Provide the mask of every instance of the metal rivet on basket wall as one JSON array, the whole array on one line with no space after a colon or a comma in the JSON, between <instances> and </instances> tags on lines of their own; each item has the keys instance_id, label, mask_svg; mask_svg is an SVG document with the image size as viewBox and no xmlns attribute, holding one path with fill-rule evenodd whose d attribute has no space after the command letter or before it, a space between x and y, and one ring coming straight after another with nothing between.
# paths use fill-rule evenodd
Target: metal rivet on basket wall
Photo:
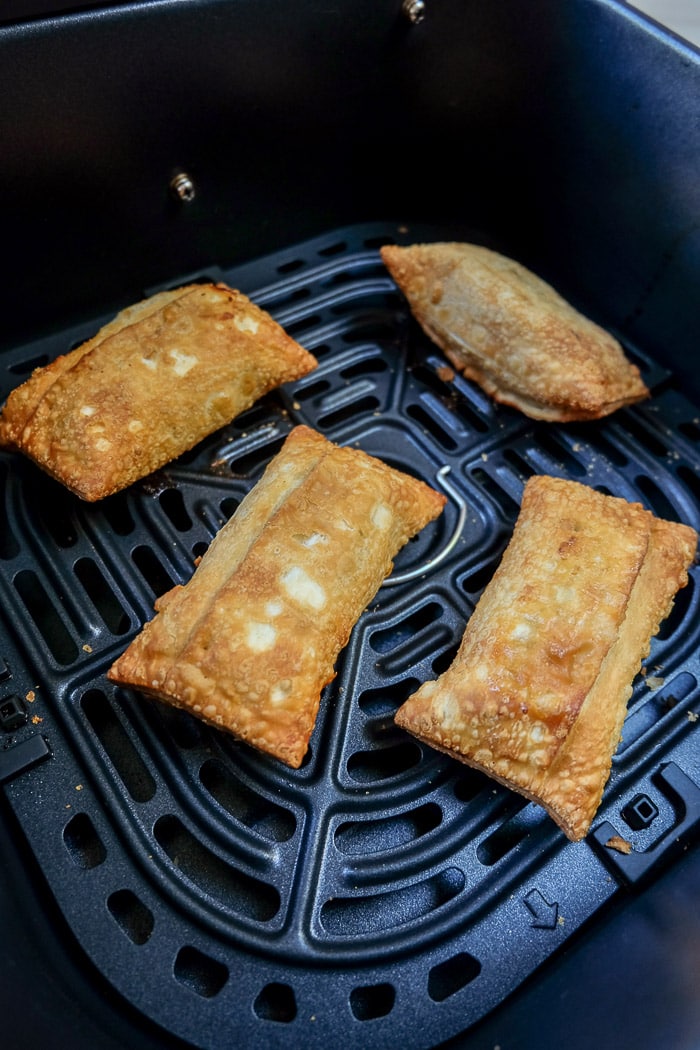
<instances>
[{"instance_id":1,"label":"metal rivet on basket wall","mask_svg":"<svg viewBox=\"0 0 700 1050\"><path fill-rule=\"evenodd\" d=\"M425 16L425 4L424 0L402 0L402 13L412 24L417 24L423 20Z\"/></svg>"},{"instance_id":2,"label":"metal rivet on basket wall","mask_svg":"<svg viewBox=\"0 0 700 1050\"><path fill-rule=\"evenodd\" d=\"M171 180L169 185L171 191L176 198L185 203L188 203L194 200L196 193L194 183L188 174L184 172L178 172Z\"/></svg>"}]
</instances>

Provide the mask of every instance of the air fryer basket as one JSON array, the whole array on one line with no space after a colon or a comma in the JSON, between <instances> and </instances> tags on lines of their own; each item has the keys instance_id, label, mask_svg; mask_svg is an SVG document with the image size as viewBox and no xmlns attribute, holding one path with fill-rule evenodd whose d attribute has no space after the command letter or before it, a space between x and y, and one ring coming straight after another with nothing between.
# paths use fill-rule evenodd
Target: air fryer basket
<instances>
[{"instance_id":1,"label":"air fryer basket","mask_svg":"<svg viewBox=\"0 0 700 1050\"><path fill-rule=\"evenodd\" d=\"M8 636L3 711L17 726L3 755L7 795L70 926L97 967L129 1001L172 1033L208 1049L240 1039L244 1045L424 1046L457 1033L491 1009L623 885L637 881L684 841L700 819L700 764L697 753L698 599L695 572L658 638L638 681L602 808L587 842L571 845L540 808L411 739L393 726L392 713L417 684L437 674L454 655L465 621L508 540L525 478L539 472L574 478L698 526L698 411L676 388L667 372L627 346L655 395L601 424L552 427L493 404L479 389L453 373L416 326L377 256L379 244L438 233L375 224L342 229L229 272L201 274L245 289L320 359L317 371L264 401L158 474L97 506L81 505L28 463L4 455L1 475L6 518L0 577ZM394 572L357 627L324 698L309 757L295 773L185 716L107 684L104 671L151 612L154 597L191 574L193 564L297 421L361 448L442 488L450 499L445 513L398 557ZM5 358L10 382L91 333L83 327L19 349ZM628 856L605 847L613 833L634 843Z\"/></svg>"},{"instance_id":2,"label":"air fryer basket","mask_svg":"<svg viewBox=\"0 0 700 1050\"><path fill-rule=\"evenodd\" d=\"M700 387L688 290L697 278L691 180L688 83L698 81L697 57L609 1L486 5L445 3L416 25L392 2L345 6L342 26L313 2L304 15L269 0L287 35L285 78L278 77L262 4L163 1L0 30L0 46L9 57L0 86L18 120L8 136L5 251L15 262L2 287L1 396L38 366L81 343L126 302L185 281L223 280L249 294L319 359L318 369L262 401L160 472L97 505L82 504L18 454L0 453L0 777L4 811L62 924L100 986L169 1045L424 1049L468 1031L610 915L617 901L646 892L696 844L700 814L698 569L694 566L638 677L603 803L586 841L570 843L540 808L407 736L392 723L398 704L452 660L468 617L508 542L526 478L540 472L575 479L700 529ZM449 500L441 518L408 544L339 658L336 681L325 690L307 761L294 772L179 712L108 683L104 672L152 612L155 597L191 576L193 565L298 422L339 443L357 446L443 490ZM619 337L653 393L650 400L592 424L544 425L494 403L453 369L419 329L378 256L384 242L475 239L528 262ZM60 146L42 106L50 72L59 78L53 119L66 133ZM659 198L647 142L667 178ZM627 855L605 845L615 833L633 844ZM686 75L672 102L658 86ZM302 65L312 40L317 60Z\"/></svg>"}]
</instances>

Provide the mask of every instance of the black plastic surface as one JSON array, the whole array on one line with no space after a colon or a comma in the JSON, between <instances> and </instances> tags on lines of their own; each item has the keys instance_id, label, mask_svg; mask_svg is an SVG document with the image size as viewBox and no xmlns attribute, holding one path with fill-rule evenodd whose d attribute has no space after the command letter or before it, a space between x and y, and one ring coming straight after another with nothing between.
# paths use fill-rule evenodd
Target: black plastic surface
<instances>
[{"instance_id":1,"label":"black plastic surface","mask_svg":"<svg viewBox=\"0 0 700 1050\"><path fill-rule=\"evenodd\" d=\"M417 27L402 16L400 0L306 0L302 8L285 0L149 0L0 28L0 199L3 203L3 280L0 284L0 349L135 300L141 289L213 265L231 266L344 224L401 216L473 230L486 242L496 242L669 365L699 397L695 295L700 262L697 98L700 91L698 52L663 33L640 14L613 0L432 0ZM169 183L182 170L192 176L197 196L187 205L174 198Z\"/></svg>"},{"instance_id":2,"label":"black plastic surface","mask_svg":"<svg viewBox=\"0 0 700 1050\"><path fill-rule=\"evenodd\" d=\"M158 474L95 506L80 504L23 459L5 453L0 462L6 520L0 574L6 630L7 693L26 695L32 718L17 739L40 728L54 755L6 785L7 797L68 926L105 981L154 1024L197 1046L213 1049L236 1038L248 1045L430 1046L476 1024L626 886L698 832L698 596L695 572L657 638L635 689L613 774L589 842L570 844L539 808L412 740L393 726L392 713L417 683L435 675L453 656L467 617L507 542L527 475L553 472L645 503L658 513L699 525L697 412L666 371L627 345L653 391L653 399L595 425L545 426L494 404L477 388L453 372L416 326L377 256L380 243L440 237L442 229L382 224L344 228L231 271L208 271L249 293L320 359L314 373L274 394ZM444 515L398 556L393 577L372 602L339 661L337 682L326 689L308 760L293 772L183 715L108 685L103 672L150 612L154 596L190 576L193 564L296 422L305 422L338 442L356 444L448 492ZM626 832L634 851L625 858L609 850L607 830L642 792L652 798L660 816L646 828ZM7 383L91 333L87 326L6 354Z\"/></svg>"},{"instance_id":3,"label":"black plastic surface","mask_svg":"<svg viewBox=\"0 0 700 1050\"><path fill-rule=\"evenodd\" d=\"M277 396L150 483L92 510L81 507L26 463L1 458L0 609L6 630L0 655L0 702L15 697L0 739L6 782L0 793L0 958L3 998L0 1046L146 1050L180 1046L177 1031L200 1045L431 1046L443 1038L469 1050L700 1047L697 810L697 576L651 651L649 686L638 680L603 810L589 841L571 848L528 805L460 775L393 734L390 711L401 700L400 678L427 675L443 665L508 536L525 475L544 470L580 478L697 525L700 377L696 310L700 150L698 53L612 0L439 0L415 28L401 16L398 0L290 4L284 0L150 0L71 12L54 3L56 17L0 26L1 363L6 390L32 367L92 333L100 320L146 291L201 274L234 279L322 349L319 374ZM451 487L446 523L409 548L397 570L409 574L434 547L449 554L429 577L382 590L341 661L338 688L328 692L309 764L286 781L236 748L105 688L103 670L150 611L154 594L180 579L297 418ZM522 259L622 337L655 391L654 401L608 420L600 430L543 428L491 406L467 383L448 381L437 353L419 336L376 260L377 237L469 236ZM183 170L195 181L194 201L177 200L170 181ZM612 831L634 846L629 856L606 847ZM0 21L18 18L20 0L0 11ZM385 217L412 217L407 231Z\"/></svg>"}]
</instances>

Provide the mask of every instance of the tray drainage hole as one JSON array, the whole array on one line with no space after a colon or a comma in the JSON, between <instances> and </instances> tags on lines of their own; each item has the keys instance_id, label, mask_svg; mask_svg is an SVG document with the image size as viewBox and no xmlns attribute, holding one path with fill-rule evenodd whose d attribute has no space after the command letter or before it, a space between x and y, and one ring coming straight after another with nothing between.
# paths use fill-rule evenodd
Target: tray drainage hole
<instances>
[{"instance_id":1,"label":"tray drainage hole","mask_svg":"<svg viewBox=\"0 0 700 1050\"><path fill-rule=\"evenodd\" d=\"M111 894L107 901L108 909L120 928L133 944L142 945L148 941L154 929L154 918L152 913L133 892L127 889L122 889Z\"/></svg>"},{"instance_id":2,"label":"tray drainage hole","mask_svg":"<svg viewBox=\"0 0 700 1050\"><path fill-rule=\"evenodd\" d=\"M355 1018L361 1022L370 1021L388 1015L394 1007L395 999L395 988L386 982L378 985L358 987L352 990L349 999L350 1008Z\"/></svg>"},{"instance_id":3,"label":"tray drainage hole","mask_svg":"<svg viewBox=\"0 0 700 1050\"><path fill-rule=\"evenodd\" d=\"M174 527L181 532L188 532L192 526L192 520L186 508L182 494L178 489L172 488L167 488L161 492L158 498L160 505Z\"/></svg>"},{"instance_id":4,"label":"tray drainage hole","mask_svg":"<svg viewBox=\"0 0 700 1050\"><path fill-rule=\"evenodd\" d=\"M407 741L396 745L383 748L356 752L348 759L347 770L350 777L356 782L365 784L382 781L405 773L417 766L421 762L422 752L418 744L412 741Z\"/></svg>"},{"instance_id":5,"label":"tray drainage hole","mask_svg":"<svg viewBox=\"0 0 700 1050\"><path fill-rule=\"evenodd\" d=\"M202 784L213 798L237 820L272 841L285 842L293 836L296 830L296 820L293 814L265 798L246 786L222 763L215 759L208 759L200 769L199 774Z\"/></svg>"},{"instance_id":6,"label":"tray drainage hole","mask_svg":"<svg viewBox=\"0 0 700 1050\"><path fill-rule=\"evenodd\" d=\"M64 828L63 835L64 843L73 862L79 867L85 869L91 869L100 865L106 858L106 850L89 816L85 813L75 814Z\"/></svg>"},{"instance_id":7,"label":"tray drainage hole","mask_svg":"<svg viewBox=\"0 0 700 1050\"><path fill-rule=\"evenodd\" d=\"M256 1015L262 1020L283 1023L290 1023L295 1019L297 1011L296 999L292 988L288 985L282 983L274 982L265 986L260 992L254 1001L253 1008Z\"/></svg>"},{"instance_id":8,"label":"tray drainage hole","mask_svg":"<svg viewBox=\"0 0 700 1050\"><path fill-rule=\"evenodd\" d=\"M86 692L81 699L81 707L92 728L131 797L137 802L147 802L155 795L156 784L114 711L105 694L100 690L94 689Z\"/></svg>"},{"instance_id":9,"label":"tray drainage hole","mask_svg":"<svg viewBox=\"0 0 700 1050\"><path fill-rule=\"evenodd\" d=\"M151 548L142 545L135 548L132 553L132 559L139 570L155 596L160 596L173 587L173 581Z\"/></svg>"},{"instance_id":10,"label":"tray drainage hole","mask_svg":"<svg viewBox=\"0 0 700 1050\"><path fill-rule=\"evenodd\" d=\"M319 917L324 930L332 936L353 937L366 940L368 935L418 922L432 915L455 899L465 889L465 876L461 869L451 867L412 885L364 896L350 897L333 897L323 903Z\"/></svg>"},{"instance_id":11,"label":"tray drainage hole","mask_svg":"<svg viewBox=\"0 0 700 1050\"><path fill-rule=\"evenodd\" d=\"M23 570L18 573L14 580L14 585L28 612L56 661L64 666L71 663L78 657L78 649L52 603L47 592L36 574L30 570Z\"/></svg>"},{"instance_id":12,"label":"tray drainage hole","mask_svg":"<svg viewBox=\"0 0 700 1050\"><path fill-rule=\"evenodd\" d=\"M438 964L431 969L428 976L428 993L431 999L437 1002L442 1002L458 992L478 977L481 971L481 963L469 953L461 952Z\"/></svg>"},{"instance_id":13,"label":"tray drainage hole","mask_svg":"<svg viewBox=\"0 0 700 1050\"><path fill-rule=\"evenodd\" d=\"M177 870L203 893L226 906L227 910L259 922L268 922L278 913L281 902L279 893L274 886L238 870L209 849L189 832L176 816L164 815L158 819L154 827L155 838Z\"/></svg>"},{"instance_id":14,"label":"tray drainage hole","mask_svg":"<svg viewBox=\"0 0 700 1050\"><path fill-rule=\"evenodd\" d=\"M120 602L95 562L91 558L85 557L78 560L74 566L75 574L93 605L101 617L107 628L114 634L118 636L127 632L130 626L130 621Z\"/></svg>"},{"instance_id":15,"label":"tray drainage hole","mask_svg":"<svg viewBox=\"0 0 700 1050\"><path fill-rule=\"evenodd\" d=\"M185 946L178 952L174 965L173 972L177 981L203 998L213 998L222 990L229 978L229 970L224 964L191 946Z\"/></svg>"}]
</instances>

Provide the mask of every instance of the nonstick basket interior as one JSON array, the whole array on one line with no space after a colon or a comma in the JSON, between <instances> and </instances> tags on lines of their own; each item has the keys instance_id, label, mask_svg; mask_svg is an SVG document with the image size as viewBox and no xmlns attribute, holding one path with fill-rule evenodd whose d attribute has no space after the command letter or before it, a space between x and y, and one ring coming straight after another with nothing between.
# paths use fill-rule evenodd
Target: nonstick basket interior
<instances>
[{"instance_id":1,"label":"nonstick basket interior","mask_svg":"<svg viewBox=\"0 0 700 1050\"><path fill-rule=\"evenodd\" d=\"M1 454L0 473L4 526L0 533L0 584L3 630L0 666L0 781L65 918L85 952L115 990L167 1032L206 1050L222 1046L429 1047L466 1029L501 1001L612 897L667 863L695 830L700 812L697 570L657 636L635 689L601 809L587 840L572 845L539 807L405 735L392 723L396 708L413 690L450 664L471 611L509 539L526 477L540 472L573 478L700 529L700 414L664 368L643 356L618 333L654 396L601 422L563 426L537 423L492 401L453 370L418 328L378 256L381 243L436 239L446 232L386 222L340 229L233 270L181 275L175 281L222 278L270 311L320 361L316 371L270 396L162 471L97 505L82 504L20 456ZM152 612L155 597L192 574L193 565L299 421L340 443L356 445L446 492L446 512L398 555L395 569L358 624L324 695L309 754L301 769L292 771L180 712L108 684L104 672ZM106 317L12 350L1 361L5 393L34 368L85 340ZM605 847L613 833L633 843L629 856Z\"/></svg>"}]
</instances>

